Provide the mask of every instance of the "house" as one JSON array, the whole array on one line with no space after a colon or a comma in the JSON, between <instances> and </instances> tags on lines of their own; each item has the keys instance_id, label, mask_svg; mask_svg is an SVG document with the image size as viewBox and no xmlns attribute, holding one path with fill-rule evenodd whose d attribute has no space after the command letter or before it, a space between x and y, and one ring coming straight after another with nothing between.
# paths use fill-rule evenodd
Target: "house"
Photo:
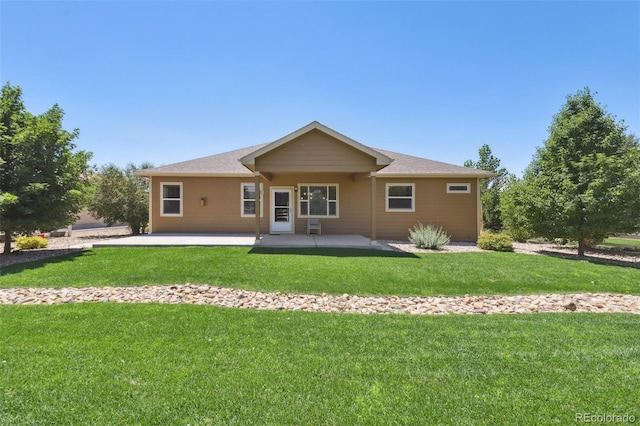
<instances>
[{"instance_id":1,"label":"house","mask_svg":"<svg viewBox=\"0 0 640 426\"><path fill-rule=\"evenodd\" d=\"M444 228L454 241L475 241L481 229L480 179L491 177L492 173L368 147L315 121L275 141L188 161L137 171L137 175L150 177L150 213L149 228L151 233L255 233L257 241L264 234L307 233L308 219L319 219L322 234L362 234L374 242L378 239L408 239L408 230L419 222Z\"/></svg>"}]
</instances>

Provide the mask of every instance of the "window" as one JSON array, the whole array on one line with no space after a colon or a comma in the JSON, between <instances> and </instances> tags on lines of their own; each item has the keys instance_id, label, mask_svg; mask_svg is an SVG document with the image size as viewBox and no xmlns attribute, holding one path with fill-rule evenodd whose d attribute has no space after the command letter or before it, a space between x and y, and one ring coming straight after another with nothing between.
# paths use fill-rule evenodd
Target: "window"
<instances>
[{"instance_id":1,"label":"window","mask_svg":"<svg viewBox=\"0 0 640 426\"><path fill-rule=\"evenodd\" d=\"M256 207L256 198L255 183L241 183L241 217L255 217ZM260 216L263 217L263 208L264 202L262 202L260 206L261 208ZM263 187L261 182L260 187L260 191L262 191Z\"/></svg>"},{"instance_id":2,"label":"window","mask_svg":"<svg viewBox=\"0 0 640 426\"><path fill-rule=\"evenodd\" d=\"M338 185L332 184L303 184L299 186L299 216L304 217L338 217Z\"/></svg>"},{"instance_id":3,"label":"window","mask_svg":"<svg viewBox=\"0 0 640 426\"><path fill-rule=\"evenodd\" d=\"M470 193L470 184L468 183L447 183L447 193Z\"/></svg>"},{"instance_id":4,"label":"window","mask_svg":"<svg viewBox=\"0 0 640 426\"><path fill-rule=\"evenodd\" d=\"M160 182L161 200L161 216L182 216L182 183L168 183Z\"/></svg>"},{"instance_id":5,"label":"window","mask_svg":"<svg viewBox=\"0 0 640 426\"><path fill-rule=\"evenodd\" d=\"M411 212L415 211L415 184L411 183L412 184L386 184L386 211L400 211Z\"/></svg>"}]
</instances>

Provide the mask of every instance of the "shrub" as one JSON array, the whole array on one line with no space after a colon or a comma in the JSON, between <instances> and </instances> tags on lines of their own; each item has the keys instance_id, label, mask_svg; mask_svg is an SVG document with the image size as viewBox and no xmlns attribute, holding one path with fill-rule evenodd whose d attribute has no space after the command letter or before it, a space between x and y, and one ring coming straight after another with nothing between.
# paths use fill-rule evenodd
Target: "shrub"
<instances>
[{"instance_id":1,"label":"shrub","mask_svg":"<svg viewBox=\"0 0 640 426\"><path fill-rule=\"evenodd\" d=\"M529 239L533 238L534 234L530 231L524 228L509 228L505 230L505 233L513 239L513 241L521 242L525 242Z\"/></svg>"},{"instance_id":2,"label":"shrub","mask_svg":"<svg viewBox=\"0 0 640 426\"><path fill-rule=\"evenodd\" d=\"M44 248L48 246L48 239L38 236L32 236L30 237L26 236L22 236L17 238L16 242L16 246L20 249L26 250L33 249Z\"/></svg>"},{"instance_id":3,"label":"shrub","mask_svg":"<svg viewBox=\"0 0 640 426\"><path fill-rule=\"evenodd\" d=\"M410 234L409 241L413 243L418 248L439 250L441 249L450 242L450 238L442 228L437 228L433 225L425 226L419 222L413 230L409 229Z\"/></svg>"},{"instance_id":4,"label":"shrub","mask_svg":"<svg viewBox=\"0 0 640 426\"><path fill-rule=\"evenodd\" d=\"M503 233L498 234L488 233L482 233L479 237L477 243L478 247L484 250L491 250L496 251L509 252L513 251L512 239L507 235Z\"/></svg>"}]
</instances>

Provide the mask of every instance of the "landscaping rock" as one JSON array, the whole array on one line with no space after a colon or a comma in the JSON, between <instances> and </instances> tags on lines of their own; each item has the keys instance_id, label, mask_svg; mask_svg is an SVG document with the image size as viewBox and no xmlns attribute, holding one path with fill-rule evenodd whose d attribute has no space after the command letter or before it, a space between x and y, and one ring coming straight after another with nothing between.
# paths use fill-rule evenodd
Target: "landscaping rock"
<instances>
[{"instance_id":1,"label":"landscaping rock","mask_svg":"<svg viewBox=\"0 0 640 426\"><path fill-rule=\"evenodd\" d=\"M78 303L95 302L124 303L150 303L211 305L230 308L343 313L440 315L445 314L505 314L547 312L596 312L640 314L640 296L602 293L580 294L562 294L507 296L420 297L369 297L350 295L313 295L258 292L204 285L187 284L167 286L60 288L12 288L0 289L0 303L16 305Z\"/></svg>"}]
</instances>

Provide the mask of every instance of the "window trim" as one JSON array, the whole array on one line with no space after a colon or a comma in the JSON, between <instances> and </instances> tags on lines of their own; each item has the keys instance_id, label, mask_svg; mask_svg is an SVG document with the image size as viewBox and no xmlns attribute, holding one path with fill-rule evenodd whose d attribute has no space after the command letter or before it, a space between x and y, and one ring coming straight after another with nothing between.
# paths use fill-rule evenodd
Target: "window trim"
<instances>
[{"instance_id":1,"label":"window trim","mask_svg":"<svg viewBox=\"0 0 640 426\"><path fill-rule=\"evenodd\" d=\"M297 208L297 217L305 219L315 218L324 219L334 219L340 217L339 200L339 184L335 183L299 183L295 192ZM303 186L311 187L312 186L322 186L327 187L327 193L329 193L329 187L335 187L336 191L336 200L335 198L336 208L336 215L329 215L329 209L327 205L327 215L310 215L312 214L303 215L301 205L303 201L310 201L308 200L302 200L300 195L302 191ZM329 201L333 201L335 200L327 200L327 204Z\"/></svg>"},{"instance_id":2,"label":"window trim","mask_svg":"<svg viewBox=\"0 0 640 426\"><path fill-rule=\"evenodd\" d=\"M251 199L244 199L244 186L254 186L255 191L255 183L251 182L240 182L240 200L241 204L240 207L240 211L241 217L246 218L255 218L255 214L244 214L244 201L251 201ZM263 213L264 211L264 197L260 197L260 218L264 217ZM263 194L263 183L260 183L259 188L260 194ZM254 203L257 199L253 199Z\"/></svg>"},{"instance_id":3,"label":"window trim","mask_svg":"<svg viewBox=\"0 0 640 426\"><path fill-rule=\"evenodd\" d=\"M183 217L183 203L184 197L183 186L183 182L160 182L160 217ZM164 200L179 200L180 209L180 213L164 213ZM163 194L164 194L164 186L179 186L180 190L180 198L165 198Z\"/></svg>"},{"instance_id":4,"label":"window trim","mask_svg":"<svg viewBox=\"0 0 640 426\"><path fill-rule=\"evenodd\" d=\"M415 183L385 183L385 212L404 212L406 213L411 212L415 212L416 202ZM411 203L411 208L406 208L402 209L398 208L389 208L389 188L396 186L409 186L412 188ZM390 197L393 199L395 198L408 199L408 197Z\"/></svg>"},{"instance_id":5,"label":"window trim","mask_svg":"<svg viewBox=\"0 0 640 426\"><path fill-rule=\"evenodd\" d=\"M470 194L471 192L471 184L469 183L447 183L446 190L447 194ZM455 189L451 189L452 186L466 186L466 190Z\"/></svg>"}]
</instances>

